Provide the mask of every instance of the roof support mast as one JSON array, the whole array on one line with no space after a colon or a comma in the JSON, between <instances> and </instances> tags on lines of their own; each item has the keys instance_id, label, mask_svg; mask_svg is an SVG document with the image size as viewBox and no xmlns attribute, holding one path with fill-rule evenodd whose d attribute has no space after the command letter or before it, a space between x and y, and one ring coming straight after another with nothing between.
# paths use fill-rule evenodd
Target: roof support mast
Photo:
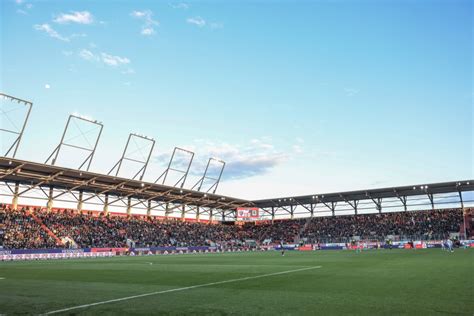
<instances>
[{"instance_id":1,"label":"roof support mast","mask_svg":"<svg viewBox=\"0 0 474 316\"><path fill-rule=\"evenodd\" d=\"M5 127L0 128L0 132L16 135L16 138L11 145L4 155L4 157L8 157L13 150L11 158L15 158L27 124L28 122L31 111L33 104L32 102L24 100L2 93L0 95L4 100L8 100L12 102L17 102L18 104L22 104L27 107L27 111L21 128L15 128L17 129L9 128L3 128ZM12 123L12 127L16 127L12 119L7 114L13 110L4 110L0 107L0 112L5 119Z\"/></svg>"},{"instance_id":2,"label":"roof support mast","mask_svg":"<svg viewBox=\"0 0 474 316\"><path fill-rule=\"evenodd\" d=\"M114 166L108 173L109 176L116 169L115 176L118 176L124 161L128 161L141 164L143 166L139 170L133 177L132 179L136 179L136 177L140 175L139 180L142 181L144 176L150 160L155 144L156 143L154 139L149 137L133 133L130 133L125 147L122 155L118 162ZM137 152L141 152L143 148L149 146L147 145L139 147L135 140L136 139L140 139L145 141L151 143L151 146L147 155L145 157L142 153L143 159L144 160L140 160L132 158L131 155ZM137 144L137 149L130 153L129 151L129 147L131 140Z\"/></svg>"},{"instance_id":3,"label":"roof support mast","mask_svg":"<svg viewBox=\"0 0 474 316\"><path fill-rule=\"evenodd\" d=\"M198 187L198 191L201 191L203 185L206 180L210 180L215 181L206 192L210 193L211 189L213 194L215 194L221 179L226 163L224 161L214 158L210 158L208 161L203 177L192 187L192 191L195 187ZM210 166L213 161L221 165L221 168L218 177L216 178L208 175L209 169Z\"/></svg>"},{"instance_id":4,"label":"roof support mast","mask_svg":"<svg viewBox=\"0 0 474 316\"><path fill-rule=\"evenodd\" d=\"M68 119L59 144L58 145L47 159L45 163L46 165L51 159L51 165L55 165L62 147L64 146L73 148L88 152L89 154L79 167L78 169L81 170L83 166L87 164L86 171L89 171L90 167L96 151L98 143L102 134L103 126L101 122L80 116L79 115L71 114ZM75 124L79 130L82 137L87 140L85 136L88 132L83 132L75 122L76 121L80 121L88 123L95 126L99 128L99 132L95 140L94 145L89 148L69 143L65 138L68 132L71 122Z\"/></svg>"},{"instance_id":5,"label":"roof support mast","mask_svg":"<svg viewBox=\"0 0 474 316\"><path fill-rule=\"evenodd\" d=\"M181 148L175 147L167 168L154 183L158 183L162 178L162 184L165 185L169 172L172 171L182 174L181 178L172 186L183 188L190 170L191 164L192 164L195 153L191 151ZM178 153L182 153L188 156L187 164L185 168L181 169L177 169L180 168L173 165L177 165L176 164L175 160ZM185 159L182 163L184 164Z\"/></svg>"}]
</instances>

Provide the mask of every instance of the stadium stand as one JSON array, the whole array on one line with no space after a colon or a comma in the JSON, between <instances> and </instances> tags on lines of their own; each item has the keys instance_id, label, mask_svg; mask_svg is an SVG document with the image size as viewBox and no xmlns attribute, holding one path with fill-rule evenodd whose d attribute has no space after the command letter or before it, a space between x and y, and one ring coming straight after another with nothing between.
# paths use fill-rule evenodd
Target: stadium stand
<instances>
[{"instance_id":1,"label":"stadium stand","mask_svg":"<svg viewBox=\"0 0 474 316\"><path fill-rule=\"evenodd\" d=\"M375 240L382 241L389 236L398 236L398 238L408 240L431 240L435 239L439 240L444 239L451 233L459 233L463 221L461 209L451 209L449 210L437 210L375 214L351 215L336 217L327 217L315 218L311 221L303 235L311 242L346 242L355 237L362 240Z\"/></svg>"},{"instance_id":2,"label":"stadium stand","mask_svg":"<svg viewBox=\"0 0 474 316\"><path fill-rule=\"evenodd\" d=\"M446 238L451 233L459 233L462 227L463 219L462 211L458 209L355 215L328 217L317 217L310 219L285 220L261 223L257 225L248 223L243 226L186 222L174 219L164 220L151 217L130 217L103 215L96 216L91 213L81 213L71 210L61 210L53 212L37 209L28 210L24 208L16 211L7 206L0 206L0 217L3 221L3 248L8 249L26 249L64 247L71 247L70 243L60 242L68 238L74 241L74 245L81 248L99 247L127 247L130 242L137 247L170 246L219 246L230 247L243 245L247 241L252 240L259 244L266 240L275 243L295 243L301 240L308 243L329 242L347 242L353 239L384 241L388 236L410 240L438 240ZM472 210L468 210L466 214L472 214Z\"/></svg>"}]
</instances>

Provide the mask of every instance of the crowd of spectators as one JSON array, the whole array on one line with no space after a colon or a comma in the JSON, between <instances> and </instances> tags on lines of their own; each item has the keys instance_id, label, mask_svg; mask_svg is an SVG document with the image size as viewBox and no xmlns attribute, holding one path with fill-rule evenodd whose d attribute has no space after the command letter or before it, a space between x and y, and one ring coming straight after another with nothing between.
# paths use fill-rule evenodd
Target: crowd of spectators
<instances>
[{"instance_id":1,"label":"crowd of spectators","mask_svg":"<svg viewBox=\"0 0 474 316\"><path fill-rule=\"evenodd\" d=\"M152 217L131 217L84 214L71 210L65 210L53 212L35 209L31 211L36 215L37 219L53 232L59 239L68 238L73 240L75 245L82 248L119 247L129 246L131 242L136 247L171 246L216 246L230 247L243 245L247 241L253 240L258 242L264 239L270 239L275 242L293 243L301 227L297 221L281 221L259 225L247 224L243 226L186 222L174 219L166 220L157 219ZM6 237L10 240L4 244L6 248L44 248L54 246L54 241L41 229L41 225L26 211L14 211L6 208Z\"/></svg>"},{"instance_id":2,"label":"crowd of spectators","mask_svg":"<svg viewBox=\"0 0 474 316\"><path fill-rule=\"evenodd\" d=\"M13 210L4 207L0 207L0 220L1 225L0 230L2 231L1 238L1 247L9 249L22 249L45 248L54 248L56 245L56 241L42 228L40 223L36 222L26 209L17 210Z\"/></svg>"},{"instance_id":3,"label":"crowd of spectators","mask_svg":"<svg viewBox=\"0 0 474 316\"><path fill-rule=\"evenodd\" d=\"M462 210L458 209L451 210L437 210L372 214L339 216L335 217L323 217L313 218L309 223L302 236L313 242L345 242L359 236L360 240L376 240L383 241L388 236L398 236L402 238L426 240L447 238L450 232L459 233L463 220Z\"/></svg>"},{"instance_id":4,"label":"crowd of spectators","mask_svg":"<svg viewBox=\"0 0 474 316\"><path fill-rule=\"evenodd\" d=\"M241 242L239 233L241 230L234 226L220 225L209 225L201 223L184 222L177 220L161 220L149 217L95 216L65 210L61 212L38 212L38 216L46 226L50 228L59 238L70 237L80 247L122 247L127 246L127 242L131 242L137 247L166 246L207 246L217 244L228 244Z\"/></svg>"},{"instance_id":5,"label":"crowd of spectators","mask_svg":"<svg viewBox=\"0 0 474 316\"><path fill-rule=\"evenodd\" d=\"M280 243L278 242L287 243L293 243L297 241L300 232L304 226L306 219L299 219L295 220L280 220L272 222L266 222L262 224L257 225L249 224L245 226L240 235L245 239L253 239L261 241L270 240L275 243Z\"/></svg>"},{"instance_id":6,"label":"crowd of spectators","mask_svg":"<svg viewBox=\"0 0 474 316\"><path fill-rule=\"evenodd\" d=\"M310 242L345 242L356 236L362 239L383 240L390 235L417 237L423 239L444 238L449 232L459 232L463 219L460 209L448 210L407 212L327 217L316 217L310 220L306 219L282 220L257 224L232 225L185 222L178 220L164 220L151 217L132 217L85 214L71 210L48 212L41 210L32 210L35 216L25 209L16 211L0 206L1 231L3 231L3 248L48 248L57 247L55 240L46 233L43 224L60 239L69 239L74 241L73 245L81 248L124 247L132 245L136 247L169 246L215 246L232 247L253 240L258 244L266 240L275 243L296 243L302 238Z\"/></svg>"}]
</instances>

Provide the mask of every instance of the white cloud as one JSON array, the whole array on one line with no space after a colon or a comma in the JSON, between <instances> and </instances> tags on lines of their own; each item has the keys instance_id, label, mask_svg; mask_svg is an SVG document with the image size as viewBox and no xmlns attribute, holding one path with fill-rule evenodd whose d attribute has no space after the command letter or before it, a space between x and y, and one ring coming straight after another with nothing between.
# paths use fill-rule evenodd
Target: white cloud
<instances>
[{"instance_id":1,"label":"white cloud","mask_svg":"<svg viewBox=\"0 0 474 316\"><path fill-rule=\"evenodd\" d=\"M284 153L276 151L274 146L261 139L252 139L249 143L242 145L233 145L226 143L218 143L202 140L195 140L195 144L181 147L196 152L196 156L191 169L191 173L196 176L201 176L206 166L208 157L224 160L226 164L222 179L239 179L252 177L265 174L269 172L275 167L288 159L288 155ZM169 161L169 155L161 155L154 158L163 164ZM209 172L220 172L218 164L217 167ZM186 165L185 157L182 164ZM180 164L180 160L174 163Z\"/></svg>"},{"instance_id":2,"label":"white cloud","mask_svg":"<svg viewBox=\"0 0 474 316\"><path fill-rule=\"evenodd\" d=\"M27 10L31 10L33 7L34 6L30 3L27 3L23 0L15 0L15 3L20 7L15 11L18 13L24 15L28 15L28 14Z\"/></svg>"},{"instance_id":3,"label":"white cloud","mask_svg":"<svg viewBox=\"0 0 474 316\"><path fill-rule=\"evenodd\" d=\"M293 149L294 153L299 154L303 153L303 150L301 146L299 145L293 145Z\"/></svg>"},{"instance_id":4,"label":"white cloud","mask_svg":"<svg viewBox=\"0 0 474 316\"><path fill-rule=\"evenodd\" d=\"M147 36L152 35L156 32L155 31L153 28L147 27L148 28L143 28L141 32L141 34Z\"/></svg>"},{"instance_id":5,"label":"white cloud","mask_svg":"<svg viewBox=\"0 0 474 316\"><path fill-rule=\"evenodd\" d=\"M131 16L138 18L142 18L146 16L146 11L133 11L131 14Z\"/></svg>"},{"instance_id":6,"label":"white cloud","mask_svg":"<svg viewBox=\"0 0 474 316\"><path fill-rule=\"evenodd\" d=\"M89 61L97 61L98 59L98 57L92 52L86 49L82 49L79 53L79 56L83 59Z\"/></svg>"},{"instance_id":7,"label":"white cloud","mask_svg":"<svg viewBox=\"0 0 474 316\"><path fill-rule=\"evenodd\" d=\"M263 141L259 141L250 144L241 146L237 145L231 145L226 143L220 144L214 144L210 143L201 150L209 155L223 160L227 163L225 168L224 175L224 179L236 179L247 178L265 174L269 172L273 168L287 160L288 158L287 154L282 153L275 150L273 145Z\"/></svg>"},{"instance_id":8,"label":"white cloud","mask_svg":"<svg viewBox=\"0 0 474 316\"><path fill-rule=\"evenodd\" d=\"M208 25L212 28L210 29L221 29L225 26L221 23L217 22L212 22Z\"/></svg>"},{"instance_id":9,"label":"white cloud","mask_svg":"<svg viewBox=\"0 0 474 316\"><path fill-rule=\"evenodd\" d=\"M70 38L82 37L81 38L87 37L87 34L83 33L72 33L74 34L70 35Z\"/></svg>"},{"instance_id":10,"label":"white cloud","mask_svg":"<svg viewBox=\"0 0 474 316\"><path fill-rule=\"evenodd\" d=\"M264 140L260 139L252 139L250 142L250 143L254 148L266 150L273 150L274 148L274 146L268 142Z\"/></svg>"},{"instance_id":11,"label":"white cloud","mask_svg":"<svg viewBox=\"0 0 474 316\"><path fill-rule=\"evenodd\" d=\"M67 70L72 73L78 72L77 71L76 66L74 64L70 64Z\"/></svg>"},{"instance_id":12,"label":"white cloud","mask_svg":"<svg viewBox=\"0 0 474 316\"><path fill-rule=\"evenodd\" d=\"M105 53L102 52L101 55L102 63L103 61L106 65L113 66L113 67L131 63L129 59L125 57L115 56Z\"/></svg>"},{"instance_id":13,"label":"white cloud","mask_svg":"<svg viewBox=\"0 0 474 316\"><path fill-rule=\"evenodd\" d=\"M131 68L127 68L129 69L122 71L122 74L134 74L135 72L135 70Z\"/></svg>"},{"instance_id":14,"label":"white cloud","mask_svg":"<svg viewBox=\"0 0 474 316\"><path fill-rule=\"evenodd\" d=\"M187 21L187 23L195 25L199 27L204 27L206 25L206 21L201 17L200 16L196 16L196 17L189 18L185 21Z\"/></svg>"},{"instance_id":15,"label":"white cloud","mask_svg":"<svg viewBox=\"0 0 474 316\"><path fill-rule=\"evenodd\" d=\"M115 67L125 65L130 63L130 60L127 58L113 55L103 52L97 54L87 49L82 49L78 54L82 59L93 62L97 62L102 63L108 66ZM122 73L133 73L134 70L130 68Z\"/></svg>"},{"instance_id":16,"label":"white cloud","mask_svg":"<svg viewBox=\"0 0 474 316\"><path fill-rule=\"evenodd\" d=\"M78 112L79 111L75 111L71 114L74 116L78 116L77 117L85 119L91 121L95 121L95 120L92 116L86 115L84 115Z\"/></svg>"},{"instance_id":17,"label":"white cloud","mask_svg":"<svg viewBox=\"0 0 474 316\"><path fill-rule=\"evenodd\" d=\"M345 88L344 91L345 92L347 96L353 96L357 95L360 91L360 90L353 88Z\"/></svg>"},{"instance_id":18,"label":"white cloud","mask_svg":"<svg viewBox=\"0 0 474 316\"><path fill-rule=\"evenodd\" d=\"M44 88L45 86L45 89L50 89L51 88L50 84L45 84Z\"/></svg>"},{"instance_id":19,"label":"white cloud","mask_svg":"<svg viewBox=\"0 0 474 316\"><path fill-rule=\"evenodd\" d=\"M40 31L44 32L50 36L50 37L55 38L62 41L69 42L69 38L65 37L61 35L48 24L44 23L46 24L38 24L34 25L34 29Z\"/></svg>"},{"instance_id":20,"label":"white cloud","mask_svg":"<svg viewBox=\"0 0 474 316\"><path fill-rule=\"evenodd\" d=\"M189 5L186 3L182 3L172 4L171 2L170 6L174 9L182 9L186 10L189 9Z\"/></svg>"},{"instance_id":21,"label":"white cloud","mask_svg":"<svg viewBox=\"0 0 474 316\"><path fill-rule=\"evenodd\" d=\"M149 36L155 34L155 31L154 26L159 26L159 21L153 19L153 12L149 10L145 10L141 11L132 11L131 16L138 19L143 20L142 31L141 29L141 34L145 36Z\"/></svg>"},{"instance_id":22,"label":"white cloud","mask_svg":"<svg viewBox=\"0 0 474 316\"><path fill-rule=\"evenodd\" d=\"M74 11L68 14L66 14L62 13L55 18L54 22L62 24L74 23L83 24L89 24L93 23L94 19L91 13L87 11Z\"/></svg>"}]
</instances>

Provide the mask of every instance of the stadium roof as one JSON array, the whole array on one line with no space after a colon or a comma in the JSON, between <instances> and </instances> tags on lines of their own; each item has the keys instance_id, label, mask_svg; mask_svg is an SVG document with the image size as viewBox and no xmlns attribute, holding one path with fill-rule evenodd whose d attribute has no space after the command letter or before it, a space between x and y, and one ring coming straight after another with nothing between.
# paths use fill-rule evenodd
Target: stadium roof
<instances>
[{"instance_id":1,"label":"stadium roof","mask_svg":"<svg viewBox=\"0 0 474 316\"><path fill-rule=\"evenodd\" d=\"M82 191L97 196L102 196L106 194L123 198L129 197L134 199L164 203L180 204L210 208L226 211L232 211L240 207L256 207L264 209L273 208L281 208L321 204L334 209L334 204L344 202L356 209L359 201L366 200L372 201L377 205L381 205L382 199L391 198L398 198L402 203L406 204L407 197L424 195L429 197L433 204L433 195L437 194L474 191L474 180L468 180L405 186L375 189L310 195L291 197L283 197L251 201L242 199L196 191L113 176L20 160L0 157L0 182L18 183L29 187L26 191L36 188L47 188L52 187L70 192Z\"/></svg>"},{"instance_id":2,"label":"stadium roof","mask_svg":"<svg viewBox=\"0 0 474 316\"><path fill-rule=\"evenodd\" d=\"M331 203L344 202L355 205L355 201L368 200L377 201L378 199L393 198L398 198L402 199L411 196L429 195L458 192L470 191L474 191L474 180L465 180L463 181L458 181L438 183L393 187L378 189L363 190L343 192L320 194L292 197L286 197L258 200L253 201L256 207L265 208L278 207L290 207L296 205L308 205L318 203Z\"/></svg>"},{"instance_id":3,"label":"stadium roof","mask_svg":"<svg viewBox=\"0 0 474 316\"><path fill-rule=\"evenodd\" d=\"M233 210L239 207L244 207L251 206L252 202L246 200L202 192L183 189L164 185L100 174L78 170L2 157L0 157L0 181L13 183L18 182L31 188L37 188L52 187L69 191L81 191L97 195L101 195L108 194L113 196L126 197L137 199L159 201L159 202L181 204L225 210Z\"/></svg>"}]
</instances>

